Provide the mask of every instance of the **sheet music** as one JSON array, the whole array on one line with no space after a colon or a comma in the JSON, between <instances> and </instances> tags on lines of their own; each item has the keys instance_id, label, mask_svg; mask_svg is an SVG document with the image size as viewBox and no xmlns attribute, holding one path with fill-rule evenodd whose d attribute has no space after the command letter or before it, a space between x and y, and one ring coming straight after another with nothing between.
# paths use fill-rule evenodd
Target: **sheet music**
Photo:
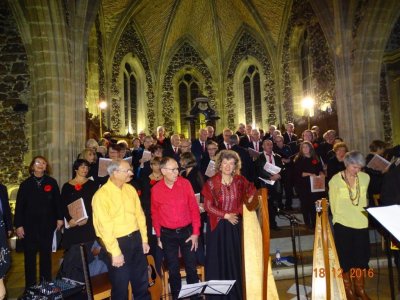
<instances>
[{"instance_id":1,"label":"sheet music","mask_svg":"<svg viewBox=\"0 0 400 300\"><path fill-rule=\"evenodd\" d=\"M311 192L324 192L325 190L325 177L324 175L320 175L318 176L309 176L310 180L311 190Z\"/></svg>"},{"instance_id":2,"label":"sheet music","mask_svg":"<svg viewBox=\"0 0 400 300\"><path fill-rule=\"evenodd\" d=\"M200 294L224 295L228 294L233 286L237 280L209 280L211 281L202 282L191 284L183 285L180 291L178 298L184 298Z\"/></svg>"},{"instance_id":3,"label":"sheet music","mask_svg":"<svg viewBox=\"0 0 400 300\"><path fill-rule=\"evenodd\" d=\"M368 212L370 214L380 223L399 241L400 241L400 222L398 222L398 219L400 215L400 205L390 205L392 206L376 207L371 207L366 209Z\"/></svg>"},{"instance_id":4,"label":"sheet music","mask_svg":"<svg viewBox=\"0 0 400 300\"><path fill-rule=\"evenodd\" d=\"M254 149L250 147L246 148L248 149L248 152L250 156L254 159L258 158L260 154L260 152L259 152Z\"/></svg>"},{"instance_id":5,"label":"sheet music","mask_svg":"<svg viewBox=\"0 0 400 300\"><path fill-rule=\"evenodd\" d=\"M281 170L281 168L268 162L266 162L264 166L264 170L269 173L273 175L278 174Z\"/></svg>"},{"instance_id":6,"label":"sheet music","mask_svg":"<svg viewBox=\"0 0 400 300\"><path fill-rule=\"evenodd\" d=\"M368 164L367 165L368 168L373 169L377 171L384 171L390 164L391 163L379 155L375 154Z\"/></svg>"},{"instance_id":7,"label":"sheet music","mask_svg":"<svg viewBox=\"0 0 400 300\"><path fill-rule=\"evenodd\" d=\"M213 294L217 295L221 294L226 295L229 293L233 286L236 281L237 280L210 280L207 285L203 293L206 294Z\"/></svg>"},{"instance_id":8,"label":"sheet music","mask_svg":"<svg viewBox=\"0 0 400 300\"><path fill-rule=\"evenodd\" d=\"M276 182L272 180L268 180L261 177L258 177L258 179L259 179L265 183L270 185L274 185L275 183Z\"/></svg>"},{"instance_id":9,"label":"sheet music","mask_svg":"<svg viewBox=\"0 0 400 300\"><path fill-rule=\"evenodd\" d=\"M206 170L205 174L207 177L211 177L215 175L216 171L215 170L215 161L211 160L210 160Z\"/></svg>"},{"instance_id":10,"label":"sheet music","mask_svg":"<svg viewBox=\"0 0 400 300\"><path fill-rule=\"evenodd\" d=\"M131 166L132 164L132 156L130 156L125 158L122 160L127 161Z\"/></svg>"},{"instance_id":11,"label":"sheet music","mask_svg":"<svg viewBox=\"0 0 400 300\"><path fill-rule=\"evenodd\" d=\"M149 161L151 158L151 152L147 150L144 150L142 156L142 163Z\"/></svg>"},{"instance_id":12,"label":"sheet music","mask_svg":"<svg viewBox=\"0 0 400 300\"><path fill-rule=\"evenodd\" d=\"M112 160L108 158L100 158L99 160L98 177L104 177L108 175L107 171L107 167L111 164Z\"/></svg>"},{"instance_id":13,"label":"sheet music","mask_svg":"<svg viewBox=\"0 0 400 300\"><path fill-rule=\"evenodd\" d=\"M108 175L107 170L108 166L111 164L112 160L113 159L107 158L100 158L99 161L98 177L104 177ZM128 158L124 158L123 160L128 162L131 166L132 164L132 157L126 157Z\"/></svg>"}]
</instances>

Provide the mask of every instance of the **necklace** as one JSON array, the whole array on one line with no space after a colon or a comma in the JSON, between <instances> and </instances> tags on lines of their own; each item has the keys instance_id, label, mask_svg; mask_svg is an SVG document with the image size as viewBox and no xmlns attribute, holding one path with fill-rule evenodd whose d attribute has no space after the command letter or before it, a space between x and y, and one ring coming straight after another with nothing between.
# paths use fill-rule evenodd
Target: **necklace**
<instances>
[{"instance_id":1,"label":"necklace","mask_svg":"<svg viewBox=\"0 0 400 300\"><path fill-rule=\"evenodd\" d=\"M34 176L33 177L33 178L35 181L37 185L37 187L41 187L42 181L44 180L44 176L40 177L41 178Z\"/></svg>"},{"instance_id":2,"label":"necklace","mask_svg":"<svg viewBox=\"0 0 400 300\"><path fill-rule=\"evenodd\" d=\"M221 183L225 186L230 186L233 180L233 178L226 179L222 178Z\"/></svg>"},{"instance_id":3,"label":"necklace","mask_svg":"<svg viewBox=\"0 0 400 300\"><path fill-rule=\"evenodd\" d=\"M347 190L348 188L349 195L351 202L354 206L358 206L359 205L360 193L360 188L358 175L355 176L355 186L356 192L354 196L353 193L353 192L348 179L345 172L343 172L344 176L344 180L346 184Z\"/></svg>"}]
</instances>

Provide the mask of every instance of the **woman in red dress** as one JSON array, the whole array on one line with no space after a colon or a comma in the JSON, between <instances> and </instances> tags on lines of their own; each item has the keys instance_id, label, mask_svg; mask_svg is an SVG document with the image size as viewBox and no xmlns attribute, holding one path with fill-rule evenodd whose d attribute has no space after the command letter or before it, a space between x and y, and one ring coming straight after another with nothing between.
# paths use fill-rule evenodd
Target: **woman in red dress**
<instances>
[{"instance_id":1,"label":"woman in red dress","mask_svg":"<svg viewBox=\"0 0 400 300\"><path fill-rule=\"evenodd\" d=\"M243 207L244 201L250 204L256 191L255 186L239 174L241 166L240 158L236 152L229 150L223 150L217 155L215 169L218 170L217 174L209 179L204 186L201 193L204 197L204 205L209 217L209 223L207 232L206 267L206 280L237 280L228 296L223 296L223 299L232 299L238 300L243 298L242 283L242 257L241 240ZM207 297L207 299L222 299L219 295L214 297Z\"/></svg>"}]
</instances>

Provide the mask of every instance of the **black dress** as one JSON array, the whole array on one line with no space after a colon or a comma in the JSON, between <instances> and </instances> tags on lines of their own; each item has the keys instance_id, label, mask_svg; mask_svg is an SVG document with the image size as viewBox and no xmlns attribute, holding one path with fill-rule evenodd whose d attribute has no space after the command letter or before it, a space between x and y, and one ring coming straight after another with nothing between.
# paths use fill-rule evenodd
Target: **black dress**
<instances>
[{"instance_id":1,"label":"black dress","mask_svg":"<svg viewBox=\"0 0 400 300\"><path fill-rule=\"evenodd\" d=\"M91 204L93 195L97 190L97 185L93 181L89 180L83 185L72 185L68 182L63 185L61 193L61 196L63 204L63 210L65 219L69 222L71 218L68 211L68 205L81 197L83 199L88 217L87 223L85 225L72 227L65 229L62 243L64 248L67 249L73 245L87 242L96 240L96 236L93 224L92 212L92 208Z\"/></svg>"},{"instance_id":2,"label":"black dress","mask_svg":"<svg viewBox=\"0 0 400 300\"><path fill-rule=\"evenodd\" d=\"M5 223L3 220L3 216L0 210L0 279L4 277L6 274L10 266L11 261L10 252L9 248L8 247Z\"/></svg>"},{"instance_id":3,"label":"black dress","mask_svg":"<svg viewBox=\"0 0 400 300\"><path fill-rule=\"evenodd\" d=\"M318 175L324 170L320 161L314 158L301 157L295 161L294 166L294 178L296 190L299 196L301 204L301 208L305 224L310 227L314 227L316 218L315 201L319 200L327 194L324 192L311 192L310 176L302 177L302 172Z\"/></svg>"},{"instance_id":4,"label":"black dress","mask_svg":"<svg viewBox=\"0 0 400 300\"><path fill-rule=\"evenodd\" d=\"M40 278L46 280L51 280L51 255L53 234L57 225L57 220L63 220L63 215L62 206L59 188L55 179L46 175L38 179L32 175L20 184L17 196L14 222L15 228L23 227L25 234L23 241L24 247L25 269L25 283L27 288L36 283L36 255L38 251L40 255Z\"/></svg>"},{"instance_id":5,"label":"black dress","mask_svg":"<svg viewBox=\"0 0 400 300\"><path fill-rule=\"evenodd\" d=\"M87 252L87 258L90 270L90 265L95 258L91 250L98 247L93 246L96 240L96 236L93 222L91 201L98 188L97 184L91 180L89 180L82 185L72 185L68 182L63 185L61 196L63 204L64 217L68 223L71 219L68 209L68 205L81 197L84 202L85 207L88 217L86 224L79 226L65 228L63 239L63 246L65 250L64 254L63 263L59 271L57 276L69 278L80 282L84 281L84 277L83 268L80 251L80 244L85 244ZM109 267L110 263L105 250L102 247L99 254L98 252L97 258L103 262L106 267ZM90 273L91 276L98 275L95 273Z\"/></svg>"}]
</instances>

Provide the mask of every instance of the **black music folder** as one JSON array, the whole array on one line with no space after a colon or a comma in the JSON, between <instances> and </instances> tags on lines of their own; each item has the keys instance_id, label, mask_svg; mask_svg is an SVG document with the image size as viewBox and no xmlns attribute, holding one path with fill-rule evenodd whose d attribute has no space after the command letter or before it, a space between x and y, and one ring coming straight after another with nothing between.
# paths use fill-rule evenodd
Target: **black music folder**
<instances>
[{"instance_id":1,"label":"black music folder","mask_svg":"<svg viewBox=\"0 0 400 300\"><path fill-rule=\"evenodd\" d=\"M180 299L192 296L206 294L221 295L225 295L229 294L229 293L236 281L237 280L209 280L211 281L202 282L191 284L183 285L180 291L178 298Z\"/></svg>"}]
</instances>

